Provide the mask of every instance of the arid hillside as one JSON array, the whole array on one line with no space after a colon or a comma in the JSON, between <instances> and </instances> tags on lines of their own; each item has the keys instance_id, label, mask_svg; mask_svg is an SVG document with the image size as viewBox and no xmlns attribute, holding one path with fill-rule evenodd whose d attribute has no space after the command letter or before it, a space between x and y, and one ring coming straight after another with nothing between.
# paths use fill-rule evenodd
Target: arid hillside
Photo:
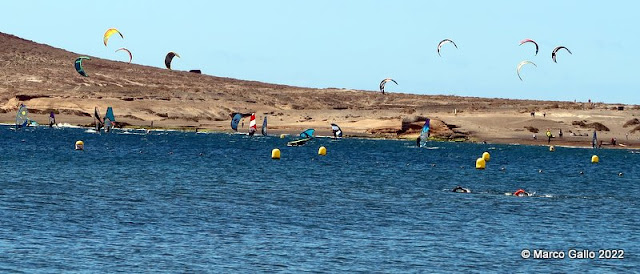
<instances>
[{"instance_id":1,"label":"arid hillside","mask_svg":"<svg viewBox=\"0 0 640 274\"><path fill-rule=\"evenodd\" d=\"M230 130L229 123L232 113L257 113L259 121L265 115L269 115L269 126L272 132L296 132L301 129L315 127L321 135L330 132L329 123L339 123L347 135L364 135L394 137L410 137L416 135L425 118L431 118L434 136L447 139L498 140L527 139L532 134L528 128L565 130L567 136L574 132L581 136L591 131L572 121L599 122L611 128L611 133L619 138L637 134L622 125L640 113L637 106L626 106L624 111L617 110L618 105L565 102L499 99L432 95L420 95L341 89L315 89L233 79L124 63L92 57L82 64L90 77L83 77L74 70L74 59L85 54L75 53L0 33L0 122L13 123L18 104L23 103L29 107L32 119L45 124L49 111L57 112L58 122L82 125L93 123L91 116L96 105L103 112L108 105L113 107L118 121L135 126L148 126L153 120L154 126L178 128L199 128L215 130ZM538 114L534 117L530 116L531 111ZM581 142L586 138L575 138Z\"/></svg>"}]
</instances>

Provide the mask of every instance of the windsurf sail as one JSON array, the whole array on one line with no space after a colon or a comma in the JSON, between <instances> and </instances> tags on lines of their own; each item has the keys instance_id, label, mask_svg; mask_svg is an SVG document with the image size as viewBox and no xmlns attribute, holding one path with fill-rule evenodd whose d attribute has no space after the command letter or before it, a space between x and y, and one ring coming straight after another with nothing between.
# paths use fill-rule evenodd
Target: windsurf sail
<instances>
[{"instance_id":1,"label":"windsurf sail","mask_svg":"<svg viewBox=\"0 0 640 274\"><path fill-rule=\"evenodd\" d=\"M104 123L105 131L110 131L115 125L116 120L114 115L112 107L108 107L103 121Z\"/></svg>"},{"instance_id":2,"label":"windsurf sail","mask_svg":"<svg viewBox=\"0 0 640 274\"><path fill-rule=\"evenodd\" d=\"M255 113L252 113L251 115L249 127L249 135L252 136L254 135L257 130L256 122L255 120L256 118Z\"/></svg>"},{"instance_id":3,"label":"windsurf sail","mask_svg":"<svg viewBox=\"0 0 640 274\"><path fill-rule=\"evenodd\" d=\"M53 111L50 112L49 123L49 127L52 127L55 123L56 125L55 116L55 115Z\"/></svg>"},{"instance_id":4,"label":"windsurf sail","mask_svg":"<svg viewBox=\"0 0 640 274\"><path fill-rule=\"evenodd\" d=\"M420 136L422 140L426 140L429 136L430 132L430 120L431 119L427 118L424 125L423 126Z\"/></svg>"},{"instance_id":5,"label":"windsurf sail","mask_svg":"<svg viewBox=\"0 0 640 274\"><path fill-rule=\"evenodd\" d=\"M267 136L267 116L265 116L263 122L261 130L263 136Z\"/></svg>"},{"instance_id":6,"label":"windsurf sail","mask_svg":"<svg viewBox=\"0 0 640 274\"><path fill-rule=\"evenodd\" d=\"M342 137L342 131L340 127L337 124L333 123L331 125L334 138L337 138Z\"/></svg>"},{"instance_id":7,"label":"windsurf sail","mask_svg":"<svg viewBox=\"0 0 640 274\"><path fill-rule=\"evenodd\" d=\"M314 134L315 130L313 129L308 129L306 130L301 133L300 132L300 137L305 138L314 138Z\"/></svg>"},{"instance_id":8,"label":"windsurf sail","mask_svg":"<svg viewBox=\"0 0 640 274\"><path fill-rule=\"evenodd\" d=\"M596 130L595 129L593 133L592 146L593 148L597 148L598 147L597 134Z\"/></svg>"},{"instance_id":9,"label":"windsurf sail","mask_svg":"<svg viewBox=\"0 0 640 274\"><path fill-rule=\"evenodd\" d=\"M23 104L21 104L18 110L16 118L16 128L24 127L28 125L29 121L28 116L28 111L27 107Z\"/></svg>"},{"instance_id":10,"label":"windsurf sail","mask_svg":"<svg viewBox=\"0 0 640 274\"><path fill-rule=\"evenodd\" d=\"M94 117L96 120L95 124L96 128L96 132L99 132L102 127L104 126L104 122L99 113L98 107L95 107L94 112Z\"/></svg>"},{"instance_id":11,"label":"windsurf sail","mask_svg":"<svg viewBox=\"0 0 640 274\"><path fill-rule=\"evenodd\" d=\"M231 128L235 131L237 131L237 128L239 123L242 118L242 114L238 113L236 113L233 117L231 123Z\"/></svg>"}]
</instances>

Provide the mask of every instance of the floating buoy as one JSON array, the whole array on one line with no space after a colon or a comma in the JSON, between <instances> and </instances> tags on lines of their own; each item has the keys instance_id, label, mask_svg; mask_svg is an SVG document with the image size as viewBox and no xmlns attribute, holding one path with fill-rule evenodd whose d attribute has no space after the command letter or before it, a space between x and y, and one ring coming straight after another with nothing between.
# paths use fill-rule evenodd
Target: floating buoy
<instances>
[{"instance_id":1,"label":"floating buoy","mask_svg":"<svg viewBox=\"0 0 640 274\"><path fill-rule=\"evenodd\" d=\"M599 163L599 157L597 155L593 155L591 159L591 163Z\"/></svg>"},{"instance_id":2,"label":"floating buoy","mask_svg":"<svg viewBox=\"0 0 640 274\"><path fill-rule=\"evenodd\" d=\"M551 145L550 147L549 145L549 150L550 152L554 152L555 150L555 146Z\"/></svg>"},{"instance_id":3,"label":"floating buoy","mask_svg":"<svg viewBox=\"0 0 640 274\"><path fill-rule=\"evenodd\" d=\"M318 151L318 155L325 156L327 152L325 147L323 146L321 146Z\"/></svg>"},{"instance_id":4,"label":"floating buoy","mask_svg":"<svg viewBox=\"0 0 640 274\"><path fill-rule=\"evenodd\" d=\"M280 137L281 139L285 138L286 135L285 134L281 134Z\"/></svg>"},{"instance_id":5,"label":"floating buoy","mask_svg":"<svg viewBox=\"0 0 640 274\"><path fill-rule=\"evenodd\" d=\"M623 173L621 172L617 174L619 175L618 176L622 177L623 175Z\"/></svg>"},{"instance_id":6,"label":"floating buoy","mask_svg":"<svg viewBox=\"0 0 640 274\"><path fill-rule=\"evenodd\" d=\"M484 158L478 158L476 161L476 169L485 169L486 165L486 162Z\"/></svg>"},{"instance_id":7,"label":"floating buoy","mask_svg":"<svg viewBox=\"0 0 640 274\"><path fill-rule=\"evenodd\" d=\"M272 152L272 159L280 159L280 150L276 148L277 149L273 149Z\"/></svg>"},{"instance_id":8,"label":"floating buoy","mask_svg":"<svg viewBox=\"0 0 640 274\"><path fill-rule=\"evenodd\" d=\"M84 148L84 142L80 140L78 140L77 142L76 140L75 146L75 150L83 150Z\"/></svg>"},{"instance_id":9,"label":"floating buoy","mask_svg":"<svg viewBox=\"0 0 640 274\"><path fill-rule=\"evenodd\" d=\"M482 155L482 158L486 161L484 162L489 162L490 160L490 154L488 152L484 152Z\"/></svg>"}]
</instances>

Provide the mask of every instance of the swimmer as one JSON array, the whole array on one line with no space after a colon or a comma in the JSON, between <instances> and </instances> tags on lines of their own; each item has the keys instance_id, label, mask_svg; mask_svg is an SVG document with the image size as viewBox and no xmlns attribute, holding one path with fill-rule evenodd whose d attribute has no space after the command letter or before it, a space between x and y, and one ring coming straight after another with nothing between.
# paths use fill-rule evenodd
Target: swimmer
<instances>
[{"instance_id":1,"label":"swimmer","mask_svg":"<svg viewBox=\"0 0 640 274\"><path fill-rule=\"evenodd\" d=\"M522 189L518 189L517 191L513 193L513 196L523 197L528 196L532 196L530 195L532 194L528 193Z\"/></svg>"},{"instance_id":2,"label":"swimmer","mask_svg":"<svg viewBox=\"0 0 640 274\"><path fill-rule=\"evenodd\" d=\"M470 189L464 188L463 188L460 186L456 186L452 191L452 192L461 193L471 193Z\"/></svg>"}]
</instances>

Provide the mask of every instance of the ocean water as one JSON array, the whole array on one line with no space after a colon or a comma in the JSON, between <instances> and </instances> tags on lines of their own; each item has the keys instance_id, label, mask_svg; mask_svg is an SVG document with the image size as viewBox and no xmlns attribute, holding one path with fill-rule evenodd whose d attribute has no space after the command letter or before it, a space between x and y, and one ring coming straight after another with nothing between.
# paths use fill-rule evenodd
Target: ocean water
<instances>
[{"instance_id":1,"label":"ocean water","mask_svg":"<svg viewBox=\"0 0 640 274\"><path fill-rule=\"evenodd\" d=\"M640 216L640 155L627 150L597 150L559 147L552 153L546 147L508 145L449 143L429 143L430 149L416 148L413 141L318 138L301 147L285 147L286 139L225 134L202 134L174 132L91 134L82 129L33 128L17 131L1 126L0 139L0 272L214 272L218 273L291 272L551 272L635 272L640 265ZM565 259L533 259L535 250L563 251ZM569 259L569 250L594 250L595 259ZM486 170L475 170L475 161L485 150L492 154ZM623 260L598 258L603 249L624 250ZM530 198L504 195L520 188L536 194ZM472 194L451 193L456 184L472 189ZM270 159L272 148L281 148L282 160ZM85 151L74 151L75 140L85 141ZM600 156L600 164L589 163L594 152ZM317 156L317 149L326 145L327 156ZM532 251L530 259L522 259L522 250Z\"/></svg>"}]
</instances>

